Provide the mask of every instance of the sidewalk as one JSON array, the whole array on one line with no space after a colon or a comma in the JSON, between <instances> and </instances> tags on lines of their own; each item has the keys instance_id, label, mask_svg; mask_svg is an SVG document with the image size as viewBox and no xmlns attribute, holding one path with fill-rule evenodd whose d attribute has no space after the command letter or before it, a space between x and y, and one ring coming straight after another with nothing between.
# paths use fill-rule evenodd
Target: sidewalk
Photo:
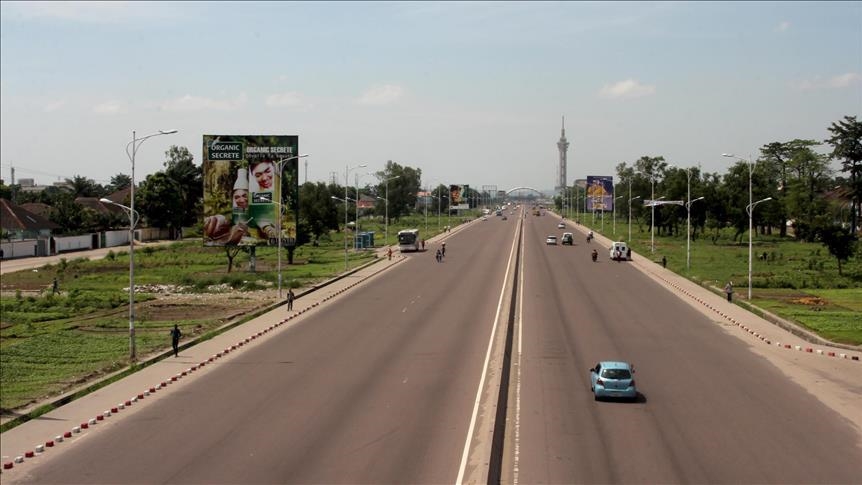
<instances>
[{"instance_id":1,"label":"sidewalk","mask_svg":"<svg viewBox=\"0 0 862 485\"><path fill-rule=\"evenodd\" d=\"M174 388L230 358L244 347L252 346L269 337L272 333L301 321L318 306L331 300L407 258L394 247L391 261L387 256L387 247L375 249L378 258L359 267L298 293L294 305L294 311L288 312L282 302L261 315L200 343L196 340L182 343L178 357L162 354L151 359L153 363L130 375L47 413L4 432L0 441L0 460L6 473L15 468L24 466L27 460L36 458L54 448L103 427L113 419L127 415L168 393ZM443 240L473 222L469 221L426 240L431 245ZM36 405L32 409L63 399L62 397Z\"/></svg>"}]
</instances>

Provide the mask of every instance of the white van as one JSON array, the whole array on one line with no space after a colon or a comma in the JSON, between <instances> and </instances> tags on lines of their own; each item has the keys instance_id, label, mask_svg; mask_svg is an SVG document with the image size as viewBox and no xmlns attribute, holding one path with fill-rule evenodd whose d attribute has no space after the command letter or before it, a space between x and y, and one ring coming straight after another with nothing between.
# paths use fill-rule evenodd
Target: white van
<instances>
[{"instance_id":1,"label":"white van","mask_svg":"<svg viewBox=\"0 0 862 485\"><path fill-rule=\"evenodd\" d=\"M609 258L612 260L629 260L629 249L626 242L619 241L621 242L613 242L612 246L609 249Z\"/></svg>"}]
</instances>

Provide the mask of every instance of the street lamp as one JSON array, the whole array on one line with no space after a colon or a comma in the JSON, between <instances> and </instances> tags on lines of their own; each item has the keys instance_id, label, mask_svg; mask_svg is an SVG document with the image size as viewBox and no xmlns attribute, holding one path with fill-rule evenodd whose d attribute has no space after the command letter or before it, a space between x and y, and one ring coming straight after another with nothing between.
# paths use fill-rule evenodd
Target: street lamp
<instances>
[{"instance_id":1,"label":"street lamp","mask_svg":"<svg viewBox=\"0 0 862 485\"><path fill-rule=\"evenodd\" d=\"M388 206L389 202L388 193L388 181L396 179L401 177L397 175L395 176L384 179L386 196L384 198L378 197L386 202L385 211L385 245L388 245Z\"/></svg>"},{"instance_id":2,"label":"street lamp","mask_svg":"<svg viewBox=\"0 0 862 485\"><path fill-rule=\"evenodd\" d=\"M759 203L771 200L771 197L754 202L752 202L753 198L752 189L752 176L755 163L750 157L747 159L742 158L730 153L722 153L723 157L733 158L748 164L749 172L749 203L745 210L749 216L749 252L748 285L748 300L751 301L752 293L752 283L751 281L752 275L753 221L753 209Z\"/></svg>"},{"instance_id":3,"label":"street lamp","mask_svg":"<svg viewBox=\"0 0 862 485\"><path fill-rule=\"evenodd\" d=\"M613 210L613 233L615 237L616 235L616 228L615 230L616 222L616 201L624 197L625 196L621 195L616 197L615 197L614 201Z\"/></svg>"},{"instance_id":4,"label":"street lamp","mask_svg":"<svg viewBox=\"0 0 862 485\"><path fill-rule=\"evenodd\" d=\"M749 254L748 277L748 300L751 301L752 295L752 237L751 237L753 226L753 212L756 205L773 199L770 196L752 203L747 206L746 210L749 216L750 225L749 230Z\"/></svg>"},{"instance_id":5,"label":"street lamp","mask_svg":"<svg viewBox=\"0 0 862 485\"><path fill-rule=\"evenodd\" d=\"M348 224L347 207L348 201L353 201L355 200L348 197L342 198L335 196L331 196L331 199L339 201L344 202L345 208L345 225L344 230L345 236L344 234L345 242L345 272L348 267L348 260L347 237L347 222Z\"/></svg>"},{"instance_id":6,"label":"street lamp","mask_svg":"<svg viewBox=\"0 0 862 485\"><path fill-rule=\"evenodd\" d=\"M628 239L627 243L630 245L632 244L631 227L631 204L632 200L640 199L642 197L640 196L635 196L633 199L631 196L631 192L630 193L629 201L628 222L628 233L629 231ZM631 190L631 186L630 185L630 190Z\"/></svg>"},{"instance_id":7,"label":"street lamp","mask_svg":"<svg viewBox=\"0 0 862 485\"><path fill-rule=\"evenodd\" d=\"M277 222L278 246L278 261L277 265L278 271L278 289L279 301L282 297L282 269L281 264L282 242L283 195L283 190L282 167L283 163L301 158L308 157L308 154L304 154L281 159L275 162L277 169L279 180L279 216Z\"/></svg>"},{"instance_id":8,"label":"street lamp","mask_svg":"<svg viewBox=\"0 0 862 485\"><path fill-rule=\"evenodd\" d=\"M134 324L134 287L134 228L139 220L139 217L132 222L132 214L138 214L134 209L135 199L134 193L135 185L135 160L136 152L144 141L152 137L177 133L178 129L163 130L138 138L136 136L136 131L133 130L133 136L132 141L127 144L125 150L131 164L130 203L130 207L120 206L129 210L130 224L130 259L129 316L130 359L133 363L136 359L136 350ZM121 205L112 202L110 202L116 205Z\"/></svg>"},{"instance_id":9,"label":"street lamp","mask_svg":"<svg viewBox=\"0 0 862 485\"><path fill-rule=\"evenodd\" d=\"M702 196L694 200L690 200L690 192L689 190L688 202L686 203L687 215L687 270L690 270L690 209L692 203L702 200L705 198Z\"/></svg>"},{"instance_id":10,"label":"street lamp","mask_svg":"<svg viewBox=\"0 0 862 485\"><path fill-rule=\"evenodd\" d=\"M345 195L344 199L345 223L344 229L345 233L344 237L345 243L345 271L347 271L349 266L348 263L348 243L347 239L348 209L348 200L349 172L358 168L363 168L367 167L367 164L361 164L353 167L345 166ZM357 197L356 203L358 206L358 195ZM358 178L357 180L357 186L358 184Z\"/></svg>"}]
</instances>

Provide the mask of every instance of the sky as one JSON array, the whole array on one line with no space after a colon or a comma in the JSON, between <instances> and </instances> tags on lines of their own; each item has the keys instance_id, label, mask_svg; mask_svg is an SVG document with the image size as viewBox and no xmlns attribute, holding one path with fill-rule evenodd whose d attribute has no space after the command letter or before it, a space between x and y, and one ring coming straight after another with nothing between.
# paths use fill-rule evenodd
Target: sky
<instances>
[{"instance_id":1,"label":"sky","mask_svg":"<svg viewBox=\"0 0 862 485\"><path fill-rule=\"evenodd\" d=\"M422 170L423 184L468 184L472 187L552 189L556 186L562 117L569 142L567 184L589 175L615 175L615 166L646 156L663 156L671 164L724 174L734 162L721 153L756 157L764 144L801 138L821 141L829 136L828 126L848 115L862 117L862 2L403 2L23 2L1 1L0 6L0 176L9 184L11 174L45 184L81 175L106 185L114 175L132 172L125 150L133 137L176 128L177 134L154 137L141 144L135 160L136 181L162 169L170 145L186 146L200 164L203 134L299 135L300 152L310 154L300 166L300 181L344 182L347 169L366 185L388 160Z\"/></svg>"}]
</instances>

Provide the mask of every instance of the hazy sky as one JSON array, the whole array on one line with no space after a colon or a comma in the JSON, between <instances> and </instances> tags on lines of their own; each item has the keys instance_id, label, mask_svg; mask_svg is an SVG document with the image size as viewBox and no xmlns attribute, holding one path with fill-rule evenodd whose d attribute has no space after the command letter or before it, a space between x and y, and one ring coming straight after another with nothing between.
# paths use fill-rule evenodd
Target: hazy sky
<instances>
[{"instance_id":1,"label":"hazy sky","mask_svg":"<svg viewBox=\"0 0 862 485\"><path fill-rule=\"evenodd\" d=\"M328 181L334 171L342 184L346 165L369 164L362 172L381 170L387 159L422 170L424 182L549 189L555 187L561 119L565 115L568 142L568 182L589 175L614 175L617 163L659 154L678 166L700 165L705 171L724 173L732 162L722 152L756 156L762 144L799 138L825 139L831 122L862 113L862 2L474 3L83 2L1 2L0 9L0 176L8 182L12 165L18 178L33 178L42 185L79 174L106 184L114 174L131 172L125 149L135 129L139 135L176 128L180 133L146 140L136 156L136 179L161 169L169 145L187 146L200 164L203 134L299 134L301 153L309 153L307 180Z\"/></svg>"}]
</instances>

